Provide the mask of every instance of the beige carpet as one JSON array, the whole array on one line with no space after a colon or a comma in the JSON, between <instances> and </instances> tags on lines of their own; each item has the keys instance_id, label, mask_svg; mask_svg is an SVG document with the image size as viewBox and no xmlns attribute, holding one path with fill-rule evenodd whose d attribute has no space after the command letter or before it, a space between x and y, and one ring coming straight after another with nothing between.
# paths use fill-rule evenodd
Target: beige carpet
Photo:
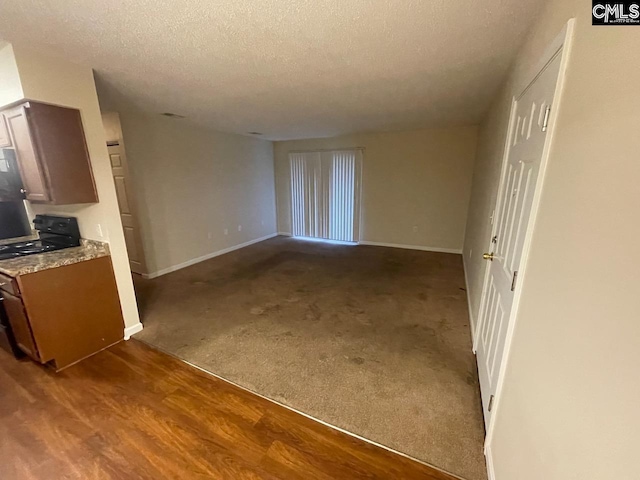
<instances>
[{"instance_id":1,"label":"beige carpet","mask_svg":"<svg viewBox=\"0 0 640 480\"><path fill-rule=\"evenodd\" d=\"M477 377L471 343L461 257L456 255L365 246L335 245L278 237L153 280L135 280L145 329L137 337L244 387L323 420L471 480L486 479L482 450L483 432Z\"/></svg>"}]
</instances>

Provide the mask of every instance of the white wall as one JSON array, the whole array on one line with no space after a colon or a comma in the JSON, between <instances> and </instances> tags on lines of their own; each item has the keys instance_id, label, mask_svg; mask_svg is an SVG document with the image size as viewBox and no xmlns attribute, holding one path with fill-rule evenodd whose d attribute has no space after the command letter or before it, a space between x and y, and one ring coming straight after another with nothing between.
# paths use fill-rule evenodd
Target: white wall
<instances>
[{"instance_id":1,"label":"white wall","mask_svg":"<svg viewBox=\"0 0 640 480\"><path fill-rule=\"evenodd\" d=\"M367 133L337 137L279 142L275 143L276 182L278 206L278 226L280 232L291 233L289 152L360 147L364 147L363 163L362 217L361 240L371 242L404 245L461 252L468 205L475 152L477 129L473 127L456 127L455 128L427 129L407 132Z\"/></svg>"},{"instance_id":2,"label":"white wall","mask_svg":"<svg viewBox=\"0 0 640 480\"><path fill-rule=\"evenodd\" d=\"M477 314L484 263L479 257L489 242L488 214L494 203L511 99L542 53L570 17L577 17L573 46L551 154L525 278L522 284L522 296L502 395L496 405L495 431L490 445L496 480L636 479L640 470L640 384L637 380L640 363L640 299L638 281L640 224L638 220L640 164L637 141L640 113L639 27L591 27L590 7L581 0L548 1L481 130L465 249L473 311Z\"/></svg>"},{"instance_id":3,"label":"white wall","mask_svg":"<svg viewBox=\"0 0 640 480\"><path fill-rule=\"evenodd\" d=\"M114 105L106 93L102 96L105 109L116 109L119 113L138 210L140 227L148 273L152 276L212 254L244 243L276 234L276 222L272 143L251 137L218 132L191 125L184 120L135 111L125 104Z\"/></svg>"},{"instance_id":4,"label":"white wall","mask_svg":"<svg viewBox=\"0 0 640 480\"><path fill-rule=\"evenodd\" d=\"M139 328L140 323L124 239L110 167L92 70L87 67L72 64L60 58L51 57L42 52L36 52L14 44L13 49L21 86L21 93L15 86L11 89L14 98L3 98L3 104L13 103L23 98L80 109L94 177L99 198L99 204L83 205L54 206L31 204L32 213L51 213L74 216L78 218L81 234L85 238L109 242L111 256L126 327L130 329ZM3 70L3 92L6 84ZM100 236L98 226L102 232Z\"/></svg>"},{"instance_id":5,"label":"white wall","mask_svg":"<svg viewBox=\"0 0 640 480\"><path fill-rule=\"evenodd\" d=\"M0 106L7 105L24 97L20 80L18 70L12 45L4 42L0 42Z\"/></svg>"}]
</instances>

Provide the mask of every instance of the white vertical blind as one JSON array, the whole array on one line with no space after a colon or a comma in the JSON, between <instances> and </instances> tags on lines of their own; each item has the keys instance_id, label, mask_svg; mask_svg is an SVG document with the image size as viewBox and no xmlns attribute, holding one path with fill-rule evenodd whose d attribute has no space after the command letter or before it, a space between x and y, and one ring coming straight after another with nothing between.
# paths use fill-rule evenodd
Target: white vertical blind
<instances>
[{"instance_id":1,"label":"white vertical blind","mask_svg":"<svg viewBox=\"0 0 640 480\"><path fill-rule=\"evenodd\" d=\"M342 151L340 152L331 152L331 157L327 159L330 163L331 180L330 181L330 204L329 233L328 238L333 240L348 241L355 241L355 227L356 163L356 151Z\"/></svg>"},{"instance_id":2,"label":"white vertical blind","mask_svg":"<svg viewBox=\"0 0 640 480\"><path fill-rule=\"evenodd\" d=\"M321 156L319 152L300 153L290 154L291 172L292 223L293 236L319 237L322 233L321 220L323 216L319 194L322 190L321 185Z\"/></svg>"},{"instance_id":3,"label":"white vertical blind","mask_svg":"<svg viewBox=\"0 0 640 480\"><path fill-rule=\"evenodd\" d=\"M361 152L357 150L344 150L346 151L290 153L291 183L292 232L294 236L311 237L351 242L357 241L359 237L360 184Z\"/></svg>"}]
</instances>

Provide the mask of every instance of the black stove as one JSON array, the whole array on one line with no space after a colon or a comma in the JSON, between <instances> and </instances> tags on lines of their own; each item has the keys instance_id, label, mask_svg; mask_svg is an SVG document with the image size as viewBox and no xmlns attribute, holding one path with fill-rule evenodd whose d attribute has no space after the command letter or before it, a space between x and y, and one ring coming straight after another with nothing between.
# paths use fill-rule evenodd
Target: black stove
<instances>
[{"instance_id":1,"label":"black stove","mask_svg":"<svg viewBox=\"0 0 640 480\"><path fill-rule=\"evenodd\" d=\"M35 254L58 250L73 247L80 245L80 235L76 217L64 217L48 215L37 215L33 221L35 229L39 232L39 238L26 241L22 241L4 245L0 245L0 260Z\"/></svg>"}]
</instances>

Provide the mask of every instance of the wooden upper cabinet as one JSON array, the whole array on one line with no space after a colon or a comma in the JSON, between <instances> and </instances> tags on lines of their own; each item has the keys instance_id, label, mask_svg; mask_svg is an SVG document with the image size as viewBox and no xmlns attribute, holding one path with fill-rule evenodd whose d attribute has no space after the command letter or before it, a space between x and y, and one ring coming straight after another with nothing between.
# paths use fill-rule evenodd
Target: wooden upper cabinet
<instances>
[{"instance_id":1,"label":"wooden upper cabinet","mask_svg":"<svg viewBox=\"0 0 640 480\"><path fill-rule=\"evenodd\" d=\"M6 123L6 119L5 119L4 115L0 114L0 148L11 147L11 141Z\"/></svg>"},{"instance_id":2,"label":"wooden upper cabinet","mask_svg":"<svg viewBox=\"0 0 640 480\"><path fill-rule=\"evenodd\" d=\"M4 112L12 141L27 200L38 203L63 204L97 203L98 199L96 191L79 110L33 102L28 102Z\"/></svg>"}]
</instances>

